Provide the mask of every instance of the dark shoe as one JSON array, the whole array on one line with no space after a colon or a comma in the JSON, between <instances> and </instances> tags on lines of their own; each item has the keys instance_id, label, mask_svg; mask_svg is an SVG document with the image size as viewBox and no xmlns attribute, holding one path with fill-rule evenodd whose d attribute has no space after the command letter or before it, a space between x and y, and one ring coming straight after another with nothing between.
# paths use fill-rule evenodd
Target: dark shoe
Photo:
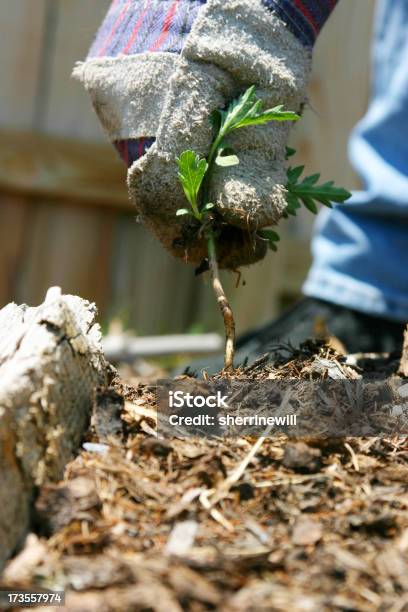
<instances>
[{"instance_id":1,"label":"dark shoe","mask_svg":"<svg viewBox=\"0 0 408 612\"><path fill-rule=\"evenodd\" d=\"M256 359L265 354L270 352L279 344L288 344L297 349L306 339L327 336L336 337L343 346L347 353L370 352L378 353L400 351L402 347L403 333L405 328L405 324L369 315L318 299L305 297L272 322L239 336L236 345L235 365L250 364ZM222 357L208 357L207 359L197 360L190 365L189 372L199 374L204 369L210 374L220 371L224 365Z\"/></svg>"}]
</instances>

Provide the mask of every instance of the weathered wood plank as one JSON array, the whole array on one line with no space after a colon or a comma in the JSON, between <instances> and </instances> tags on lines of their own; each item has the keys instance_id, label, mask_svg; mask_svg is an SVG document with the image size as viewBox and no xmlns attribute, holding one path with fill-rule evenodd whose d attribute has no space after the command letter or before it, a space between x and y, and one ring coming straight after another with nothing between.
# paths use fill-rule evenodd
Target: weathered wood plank
<instances>
[{"instance_id":1,"label":"weathered wood plank","mask_svg":"<svg viewBox=\"0 0 408 612\"><path fill-rule=\"evenodd\" d=\"M189 326L191 302L195 295L199 282L194 276L194 268L181 263L168 254L148 231L136 223L134 216L122 214L118 219L115 230L114 252L115 256L111 270L112 299L110 312L111 316L120 317L126 325L139 333L147 334L174 333L185 331Z\"/></svg>"},{"instance_id":2,"label":"weathered wood plank","mask_svg":"<svg viewBox=\"0 0 408 612\"><path fill-rule=\"evenodd\" d=\"M2 231L0 243L0 308L10 301L15 289L15 282L18 272L20 261L24 251L24 239L27 228L29 212L27 203L22 197L14 197L3 195L0 198L0 227Z\"/></svg>"},{"instance_id":3,"label":"weathered wood plank","mask_svg":"<svg viewBox=\"0 0 408 612\"><path fill-rule=\"evenodd\" d=\"M76 449L87 424L96 386L106 384L106 365L101 351L99 326L95 324L96 311L93 305L75 296L63 296L55 288L47 294L47 299L40 307L32 308L10 304L0 312L0 499L8 501L0 505L0 568L22 539L28 527L30 505L35 487L47 481L61 478L64 466Z\"/></svg>"},{"instance_id":4,"label":"weathered wood plank","mask_svg":"<svg viewBox=\"0 0 408 612\"><path fill-rule=\"evenodd\" d=\"M89 97L84 89L78 82L71 79L71 72L76 62L85 58L98 28L110 4L110 0L57 0L51 0L58 5L57 11L58 19L55 36L55 47L53 51L53 65L49 76L50 82L47 115L44 122L44 128L47 132L72 137L77 137L82 140L106 142L106 137L100 126L90 103Z\"/></svg>"},{"instance_id":5,"label":"weathered wood plank","mask_svg":"<svg viewBox=\"0 0 408 612\"><path fill-rule=\"evenodd\" d=\"M21 268L17 299L27 303L29 298L37 304L49 285L56 284L62 287L64 292L79 294L92 301L96 301L103 317L106 307L107 295L110 291L109 276L111 262L114 221L112 212L60 204L45 202L38 202L32 205L33 212L30 233L27 238L25 255Z\"/></svg>"},{"instance_id":6,"label":"weathered wood plank","mask_svg":"<svg viewBox=\"0 0 408 612\"><path fill-rule=\"evenodd\" d=\"M1 90L0 125L17 126L21 129L31 129L38 85L44 29L45 0L18 0L14 0L10 2L0 2L0 76Z\"/></svg>"},{"instance_id":7,"label":"weathered wood plank","mask_svg":"<svg viewBox=\"0 0 408 612\"><path fill-rule=\"evenodd\" d=\"M108 144L93 144L32 133L0 130L0 190L5 192L64 199L67 203L80 201L82 206L102 206L132 211L134 207L129 200L126 185L126 171L113 148Z\"/></svg>"}]
</instances>

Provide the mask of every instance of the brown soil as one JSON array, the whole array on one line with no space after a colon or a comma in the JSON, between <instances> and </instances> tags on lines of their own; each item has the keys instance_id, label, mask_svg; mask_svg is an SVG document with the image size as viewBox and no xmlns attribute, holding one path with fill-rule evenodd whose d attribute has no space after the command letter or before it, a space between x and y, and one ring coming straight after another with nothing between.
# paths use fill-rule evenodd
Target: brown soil
<instances>
[{"instance_id":1,"label":"brown soil","mask_svg":"<svg viewBox=\"0 0 408 612\"><path fill-rule=\"evenodd\" d=\"M289 441L282 436L268 439L253 453L256 440L247 437L231 441L193 438L160 440L155 437L155 386L126 384L116 376L109 392L98 395L87 441L104 445L105 453L83 451L68 465L63 482L44 486L38 493L33 531L23 551L7 566L2 586L38 585L66 589L66 607L72 611L153 610L164 612L187 610L257 611L408 610L408 445L404 438L339 439L325 443L315 440ZM320 358L337 363L347 377L353 378L356 371L324 345L309 345L270 367L263 362L238 372L236 376L260 380L272 376L327 376L327 370L315 368ZM395 375L397 361L370 359L358 365L366 377ZM254 456L235 482L227 479L251 452Z\"/></svg>"}]
</instances>

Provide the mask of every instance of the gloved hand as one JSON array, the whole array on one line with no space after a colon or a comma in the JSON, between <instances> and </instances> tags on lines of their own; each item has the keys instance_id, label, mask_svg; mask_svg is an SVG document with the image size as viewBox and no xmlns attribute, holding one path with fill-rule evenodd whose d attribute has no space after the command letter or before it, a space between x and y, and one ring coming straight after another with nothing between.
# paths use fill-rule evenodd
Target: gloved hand
<instances>
[{"instance_id":1,"label":"gloved hand","mask_svg":"<svg viewBox=\"0 0 408 612\"><path fill-rule=\"evenodd\" d=\"M203 157L207 156L214 135L210 117L215 109L222 108L253 84L266 109L282 103L287 110L299 111L306 99L306 88L311 62L311 52L270 8L271 0L183 0L176 2L152 0L138 3L123 51L133 55L105 58L105 49L99 49L100 59L95 57L78 66L75 72L90 92L96 109L112 140L118 143L133 143L142 154L131 166L128 179L130 192L143 220L169 250L186 261L197 264L206 256L206 246L199 227L189 218L176 217L176 211L187 204L177 177L176 157L189 148ZM266 251L265 243L256 238L256 229L277 223L285 208L285 149L290 127L289 123L271 123L266 126L244 128L231 135L229 142L238 153L240 165L216 169L213 175L210 197L221 220L221 233L218 239L218 256L221 267L235 268L261 259ZM116 11L116 24L125 10L119 1ZM116 34L110 33L104 47L114 44ZM152 12L148 26L145 14L149 7ZM143 26L143 38L138 33Z\"/></svg>"}]
</instances>

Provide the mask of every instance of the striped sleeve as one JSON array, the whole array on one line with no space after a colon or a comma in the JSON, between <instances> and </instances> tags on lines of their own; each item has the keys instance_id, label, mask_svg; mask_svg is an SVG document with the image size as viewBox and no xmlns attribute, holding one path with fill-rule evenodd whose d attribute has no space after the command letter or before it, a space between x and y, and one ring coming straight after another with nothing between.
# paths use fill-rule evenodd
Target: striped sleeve
<instances>
[{"instance_id":1,"label":"striped sleeve","mask_svg":"<svg viewBox=\"0 0 408 612\"><path fill-rule=\"evenodd\" d=\"M207 0L113 0L109 10L96 36L88 55L88 59L95 58L116 57L120 55L132 55L147 52L158 52L181 53L186 39L202 6L206 4ZM284 22L305 47L312 47L322 27L339 0L261 0L264 6ZM120 156L128 166L145 154L156 139L147 136L139 139L117 141L114 143Z\"/></svg>"},{"instance_id":2,"label":"striped sleeve","mask_svg":"<svg viewBox=\"0 0 408 612\"><path fill-rule=\"evenodd\" d=\"M206 0L113 0L112 4L90 50L88 57L114 57L120 54L128 55L146 52L165 52L180 53L201 7L206 4ZM320 31L336 4L338 0L261 0L265 7L275 13L301 41L306 46L313 46Z\"/></svg>"},{"instance_id":3,"label":"striped sleeve","mask_svg":"<svg viewBox=\"0 0 408 612\"><path fill-rule=\"evenodd\" d=\"M181 53L186 38L190 32L199 10L207 0L113 0L109 10L95 38L88 55L88 59L114 57L121 55L133 55L145 52L158 52ZM147 136L143 138L115 141L114 145L120 157L128 167L145 154L154 142L154 138Z\"/></svg>"},{"instance_id":4,"label":"striped sleeve","mask_svg":"<svg viewBox=\"0 0 408 612\"><path fill-rule=\"evenodd\" d=\"M319 33L339 0L262 0L265 6L276 14L280 18L302 43L305 47L313 47Z\"/></svg>"},{"instance_id":5,"label":"striped sleeve","mask_svg":"<svg viewBox=\"0 0 408 612\"><path fill-rule=\"evenodd\" d=\"M160 52L181 53L186 38L190 32L195 19L199 10L206 0L113 0L110 8L89 52L88 58L105 57L114 57L120 54L130 55L146 52Z\"/></svg>"}]
</instances>

